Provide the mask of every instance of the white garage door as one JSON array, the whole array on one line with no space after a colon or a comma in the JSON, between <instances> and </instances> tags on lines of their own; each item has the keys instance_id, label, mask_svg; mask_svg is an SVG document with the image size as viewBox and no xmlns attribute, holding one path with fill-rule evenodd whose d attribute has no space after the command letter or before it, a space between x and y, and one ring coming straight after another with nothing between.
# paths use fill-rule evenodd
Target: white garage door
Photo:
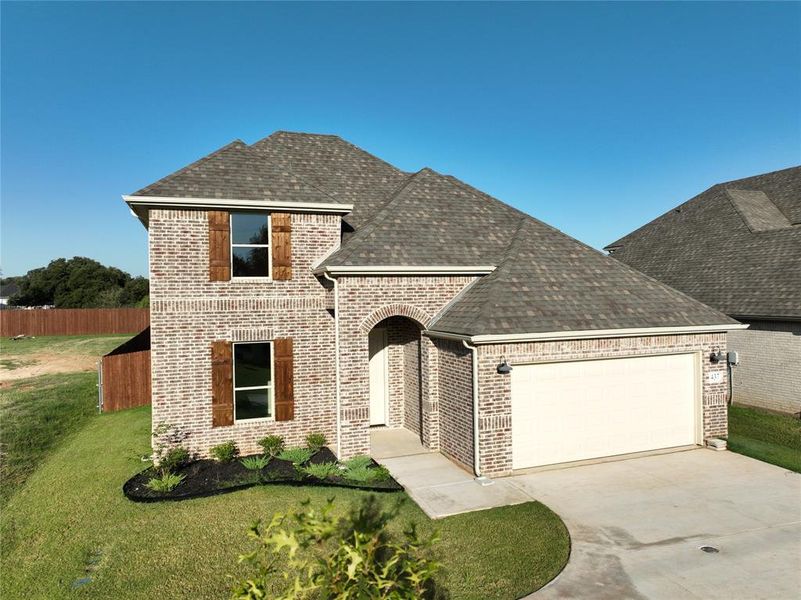
<instances>
[{"instance_id":1,"label":"white garage door","mask_svg":"<svg viewBox=\"0 0 801 600\"><path fill-rule=\"evenodd\" d=\"M695 354L679 354L675 355L580 361L514 366L512 373L512 412L513 468L517 469L695 444L697 440L698 409L696 405L696 388L698 380Z\"/></svg>"}]
</instances>

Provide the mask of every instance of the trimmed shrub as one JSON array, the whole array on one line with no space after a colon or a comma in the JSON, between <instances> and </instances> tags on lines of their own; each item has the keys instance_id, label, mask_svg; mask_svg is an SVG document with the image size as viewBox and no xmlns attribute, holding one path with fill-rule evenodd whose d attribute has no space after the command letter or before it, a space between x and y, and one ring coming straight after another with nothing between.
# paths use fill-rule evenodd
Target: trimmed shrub
<instances>
[{"instance_id":1,"label":"trimmed shrub","mask_svg":"<svg viewBox=\"0 0 801 600\"><path fill-rule=\"evenodd\" d=\"M324 434L319 432L312 432L306 436L306 444L307 448L316 452L318 451L327 444L327 440Z\"/></svg>"},{"instance_id":2,"label":"trimmed shrub","mask_svg":"<svg viewBox=\"0 0 801 600\"><path fill-rule=\"evenodd\" d=\"M231 462L238 456L239 451L234 441L229 441L210 448L210 455L219 462Z\"/></svg>"},{"instance_id":3,"label":"trimmed shrub","mask_svg":"<svg viewBox=\"0 0 801 600\"><path fill-rule=\"evenodd\" d=\"M164 474L172 471L190 462L191 456L188 450L182 446L177 446L166 450L162 454L158 463L158 469Z\"/></svg>"},{"instance_id":4,"label":"trimmed shrub","mask_svg":"<svg viewBox=\"0 0 801 600\"><path fill-rule=\"evenodd\" d=\"M269 435L259 441L258 443L262 448L265 455L271 458L276 457L284 451L285 446L283 437L278 435Z\"/></svg>"}]
</instances>

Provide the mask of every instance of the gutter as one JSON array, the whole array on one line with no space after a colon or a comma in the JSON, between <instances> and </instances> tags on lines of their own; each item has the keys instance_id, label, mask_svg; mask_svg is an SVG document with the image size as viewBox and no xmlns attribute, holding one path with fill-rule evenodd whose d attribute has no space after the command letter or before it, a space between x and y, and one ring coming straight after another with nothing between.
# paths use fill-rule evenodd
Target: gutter
<instances>
[{"instance_id":1,"label":"gutter","mask_svg":"<svg viewBox=\"0 0 801 600\"><path fill-rule=\"evenodd\" d=\"M335 343L335 385L336 407L336 454L338 458L341 457L341 405L340 382L340 344L339 321L338 287L337 280L329 276L326 272L322 272L323 277L332 282L334 286L334 295Z\"/></svg>"},{"instance_id":2,"label":"gutter","mask_svg":"<svg viewBox=\"0 0 801 600\"><path fill-rule=\"evenodd\" d=\"M466 341L476 345L487 344L519 343L533 341L548 341L588 339L634 337L722 332L747 329L749 325L738 323L727 324L671 327L659 327L571 331L559 331L515 334L493 334L477 335L457 334L433 330L424 330L424 334L431 337L461 341Z\"/></svg>"},{"instance_id":3,"label":"gutter","mask_svg":"<svg viewBox=\"0 0 801 600\"><path fill-rule=\"evenodd\" d=\"M313 272L316 275L329 275L333 276L348 275L352 276L387 275L485 275L490 273L496 268L490 265L466 266L432 265L366 265L358 266L349 265L345 266L328 266L315 268Z\"/></svg>"},{"instance_id":4,"label":"gutter","mask_svg":"<svg viewBox=\"0 0 801 600\"><path fill-rule=\"evenodd\" d=\"M473 464L473 468L476 478L481 482L482 479L480 467L479 446L479 400L478 377L478 371L477 348L469 344L466 340L462 340L462 344L471 352L472 358L472 389L473 411L473 451L474 457Z\"/></svg>"}]
</instances>

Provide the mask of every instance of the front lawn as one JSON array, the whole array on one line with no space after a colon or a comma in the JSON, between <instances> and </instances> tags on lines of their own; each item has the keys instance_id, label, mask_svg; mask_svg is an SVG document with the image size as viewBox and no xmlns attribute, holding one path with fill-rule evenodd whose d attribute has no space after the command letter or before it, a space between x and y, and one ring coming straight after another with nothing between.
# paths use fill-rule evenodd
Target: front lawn
<instances>
[{"instance_id":1,"label":"front lawn","mask_svg":"<svg viewBox=\"0 0 801 600\"><path fill-rule=\"evenodd\" d=\"M367 493L348 489L290 487L281 485L251 488L225 495L178 502L143 504L129 502L120 491L123 483L144 466L135 456L146 450L150 432L150 411L148 407L89 418L83 428L51 454L7 504L0 520L3 541L0 598L58 598L76 595L85 598L226 598L233 580L245 573L236 560L239 553L252 549L247 539L247 527L257 518L269 519L274 512L292 511L306 497L318 508L332 495L341 513ZM404 493L379 494L382 503L407 499L395 526L399 528L413 520L424 533L438 528L442 538L436 547L436 557L444 563L445 573L440 579L454 599L517 598L541 587L561 571L569 555L569 537L562 521L544 505L535 502L430 521ZM87 578L91 580L73 590L75 582Z\"/></svg>"},{"instance_id":2,"label":"front lawn","mask_svg":"<svg viewBox=\"0 0 801 600\"><path fill-rule=\"evenodd\" d=\"M729 434L727 442L729 450L801 473L801 420L788 415L777 414L755 408L733 405L729 409Z\"/></svg>"},{"instance_id":3,"label":"front lawn","mask_svg":"<svg viewBox=\"0 0 801 600\"><path fill-rule=\"evenodd\" d=\"M130 334L110 334L106 335L47 336L33 337L16 340L5 338L0 339L0 353L5 359L40 353L51 354L84 355L100 357L132 337Z\"/></svg>"},{"instance_id":4,"label":"front lawn","mask_svg":"<svg viewBox=\"0 0 801 600\"><path fill-rule=\"evenodd\" d=\"M0 422L2 426L2 437L0 441L0 482L0 507L19 488L42 461L65 438L79 429L96 413L97 377L95 373L80 372L47 375L10 382L0 392Z\"/></svg>"}]
</instances>

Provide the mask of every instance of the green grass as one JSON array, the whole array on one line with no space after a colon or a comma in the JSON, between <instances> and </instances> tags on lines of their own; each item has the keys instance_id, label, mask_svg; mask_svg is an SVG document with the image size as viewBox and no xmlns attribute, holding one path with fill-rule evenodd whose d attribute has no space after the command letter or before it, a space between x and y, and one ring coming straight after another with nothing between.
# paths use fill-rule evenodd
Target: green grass
<instances>
[{"instance_id":1,"label":"green grass","mask_svg":"<svg viewBox=\"0 0 801 600\"><path fill-rule=\"evenodd\" d=\"M99 336L95 335L73 336L46 336L31 338L26 338L15 341L5 338L0 339L0 354L5 359L38 353L69 354L95 356L102 356L116 347L131 337L131 335L111 335Z\"/></svg>"},{"instance_id":2,"label":"green grass","mask_svg":"<svg viewBox=\"0 0 801 600\"><path fill-rule=\"evenodd\" d=\"M96 373L68 373L48 375L19 380L0 390L0 421L2 425L0 473L0 505L4 504L54 448L68 436L81 428L96 413L97 377Z\"/></svg>"},{"instance_id":3,"label":"green grass","mask_svg":"<svg viewBox=\"0 0 801 600\"><path fill-rule=\"evenodd\" d=\"M733 405L729 409L729 434L727 442L729 449L735 452L797 472L801 473L801 421L791 416L772 413L754 408Z\"/></svg>"},{"instance_id":4,"label":"green grass","mask_svg":"<svg viewBox=\"0 0 801 600\"><path fill-rule=\"evenodd\" d=\"M256 519L294 510L302 499L309 498L315 506L321 506L333 495L338 510L343 512L367 493L356 490L283 486L261 486L224 495L179 502L137 504L124 499L120 486L143 465L129 458L146 450L149 441L150 412L148 407L92 417L79 432L65 441L38 469L8 503L0 519L3 543L0 598L175 598L227 598L233 579L245 573L236 560L239 553L252 549L246 537L248 526ZM414 520L425 533L438 528L442 538L435 548L436 557L445 564L442 582L455 599L516 598L541 587L561 570L569 554L569 537L562 521L546 507L536 502L430 521L404 493L379 494L382 503L406 499L395 528ZM77 590L71 590L72 582L88 575L93 581Z\"/></svg>"}]
</instances>

